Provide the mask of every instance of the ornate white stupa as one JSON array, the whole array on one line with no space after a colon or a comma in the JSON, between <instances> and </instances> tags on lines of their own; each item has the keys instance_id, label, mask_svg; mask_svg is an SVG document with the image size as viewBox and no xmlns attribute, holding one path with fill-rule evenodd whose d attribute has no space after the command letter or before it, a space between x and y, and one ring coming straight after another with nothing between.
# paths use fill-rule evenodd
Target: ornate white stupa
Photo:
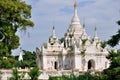
<instances>
[{"instance_id":1,"label":"ornate white stupa","mask_svg":"<svg viewBox=\"0 0 120 80\"><path fill-rule=\"evenodd\" d=\"M86 31L83 24L83 27L80 22L79 18L77 14L77 4L75 1L74 6L74 14L69 27L62 41L60 43L60 41L57 37L55 31L55 27L53 27L52 32L52 34L49 39L46 43L42 45L42 47L36 49L37 56L37 60L36 60L38 65L41 70L46 71L60 71L73 70L71 71L77 70L79 72L85 72L89 70L100 71L109 67L109 62L106 58L106 55L108 55L108 52L106 48L102 48L101 45L101 41L97 35L97 30L95 26L94 34L95 32L93 39L90 39L90 38L86 32Z\"/></svg>"}]
</instances>

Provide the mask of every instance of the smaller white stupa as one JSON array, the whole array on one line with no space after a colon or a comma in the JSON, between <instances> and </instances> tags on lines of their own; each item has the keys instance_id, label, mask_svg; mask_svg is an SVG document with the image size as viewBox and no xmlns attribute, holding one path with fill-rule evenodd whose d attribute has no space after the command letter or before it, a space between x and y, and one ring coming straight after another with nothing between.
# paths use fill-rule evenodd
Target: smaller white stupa
<instances>
[{"instance_id":1,"label":"smaller white stupa","mask_svg":"<svg viewBox=\"0 0 120 80\"><path fill-rule=\"evenodd\" d=\"M23 61L23 52L21 47L20 49L20 53L18 59L18 61Z\"/></svg>"}]
</instances>

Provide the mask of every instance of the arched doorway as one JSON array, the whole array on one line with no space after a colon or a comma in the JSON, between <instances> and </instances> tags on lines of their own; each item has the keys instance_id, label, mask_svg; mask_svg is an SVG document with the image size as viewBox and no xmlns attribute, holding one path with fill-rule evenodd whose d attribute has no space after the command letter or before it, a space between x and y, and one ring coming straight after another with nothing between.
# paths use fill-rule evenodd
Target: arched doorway
<instances>
[{"instance_id":1,"label":"arched doorway","mask_svg":"<svg viewBox=\"0 0 120 80\"><path fill-rule=\"evenodd\" d=\"M54 65L54 69L56 69L57 71L58 67L58 63L55 61Z\"/></svg>"},{"instance_id":2,"label":"arched doorway","mask_svg":"<svg viewBox=\"0 0 120 80\"><path fill-rule=\"evenodd\" d=\"M94 70L95 68L95 61L93 60L89 60L88 63L88 70Z\"/></svg>"}]
</instances>

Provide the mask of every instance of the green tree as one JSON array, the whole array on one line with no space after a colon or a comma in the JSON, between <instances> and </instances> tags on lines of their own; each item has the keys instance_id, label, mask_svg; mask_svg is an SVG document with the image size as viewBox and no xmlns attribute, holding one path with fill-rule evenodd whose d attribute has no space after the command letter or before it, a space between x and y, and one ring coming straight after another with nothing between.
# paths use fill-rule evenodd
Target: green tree
<instances>
[{"instance_id":1,"label":"green tree","mask_svg":"<svg viewBox=\"0 0 120 80\"><path fill-rule=\"evenodd\" d=\"M5 39L1 42L0 43L0 56L10 56L11 54L11 50L14 49L18 48L19 44L19 37L14 33L16 33L18 29L25 30L26 30L29 25L29 27L32 26L30 27L34 26L34 23L30 20L31 16L31 6L26 4L26 3L21 0L0 0L0 31L2 31L5 36ZM1 34L0 36L1 38Z\"/></svg>"},{"instance_id":2,"label":"green tree","mask_svg":"<svg viewBox=\"0 0 120 80\"><path fill-rule=\"evenodd\" d=\"M88 72L83 75L81 75L77 78L80 80L95 80L95 77Z\"/></svg>"},{"instance_id":3,"label":"green tree","mask_svg":"<svg viewBox=\"0 0 120 80\"><path fill-rule=\"evenodd\" d=\"M38 67L34 67L32 70L31 68L29 73L28 73L31 78L31 80L38 80L38 78L40 74L40 72Z\"/></svg>"},{"instance_id":4,"label":"green tree","mask_svg":"<svg viewBox=\"0 0 120 80\"><path fill-rule=\"evenodd\" d=\"M110 64L111 64L109 68L104 70L104 74L108 76L108 80L119 80L120 78L120 51L116 51L116 52L112 50L113 51L110 51L108 56L106 57L110 60Z\"/></svg>"},{"instance_id":5,"label":"green tree","mask_svg":"<svg viewBox=\"0 0 120 80\"><path fill-rule=\"evenodd\" d=\"M4 68L9 69L13 67L15 66L13 65L17 62L16 61L14 57L0 57L0 68Z\"/></svg>"},{"instance_id":6,"label":"green tree","mask_svg":"<svg viewBox=\"0 0 120 80\"><path fill-rule=\"evenodd\" d=\"M107 43L111 46L113 47L119 44L120 38L120 28L117 33L118 34L116 34L112 36L111 35L111 39L109 39ZM118 23L119 26L120 24L120 20L116 23Z\"/></svg>"},{"instance_id":7,"label":"green tree","mask_svg":"<svg viewBox=\"0 0 120 80\"><path fill-rule=\"evenodd\" d=\"M77 75L72 74L68 76L68 75L63 75L61 77L58 77L56 76L56 77L50 77L49 80L102 80L102 79L100 79L99 77L96 77L97 76L91 75L89 72L87 72L78 76L76 76ZM104 79L103 80L104 80Z\"/></svg>"},{"instance_id":8,"label":"green tree","mask_svg":"<svg viewBox=\"0 0 120 80\"><path fill-rule=\"evenodd\" d=\"M13 64L15 64L15 60L12 56L11 58L11 50L18 48L19 44L19 38L16 34L16 33L18 29L25 30L26 30L29 25L29 27L32 26L30 27L34 26L34 24L31 20L30 22L31 14L31 6L26 4L26 3L21 0L0 0L0 31L3 35L0 34L0 40L4 34L5 37L6 38L1 41L0 42L0 68L10 68L14 66ZM2 58L4 57L8 59L6 59Z\"/></svg>"},{"instance_id":9,"label":"green tree","mask_svg":"<svg viewBox=\"0 0 120 80\"><path fill-rule=\"evenodd\" d=\"M110 66L107 70L106 68L103 73L108 77L108 80L120 80L120 50L115 51L113 50L111 51L109 51L109 55L107 57L110 61ZM109 41L108 39L108 44L113 47L119 44L120 38L120 28L117 33L118 34L113 35ZM120 21L116 22L119 24L117 25L120 25Z\"/></svg>"},{"instance_id":10,"label":"green tree","mask_svg":"<svg viewBox=\"0 0 120 80\"><path fill-rule=\"evenodd\" d=\"M35 67L36 63L36 53L35 52L31 52L29 51L23 50L24 56L23 54L24 61L30 62L31 65L32 63L31 67L34 67ZM32 65L33 65L34 66L32 66Z\"/></svg>"},{"instance_id":11,"label":"green tree","mask_svg":"<svg viewBox=\"0 0 120 80\"><path fill-rule=\"evenodd\" d=\"M31 52L29 51L23 50L24 55L23 56L23 61L17 61L16 66L17 67L25 68L26 67L30 67L28 68L33 67L37 67L36 60L36 53L35 52ZM16 56L16 60L18 60L18 56Z\"/></svg>"},{"instance_id":12,"label":"green tree","mask_svg":"<svg viewBox=\"0 0 120 80\"><path fill-rule=\"evenodd\" d=\"M12 49L16 49L19 45L19 38L15 33L10 25L5 25L0 29L4 32L5 38L1 43L0 41L0 55L3 56L8 56L6 57L10 56L11 52ZM1 28L1 24L0 26Z\"/></svg>"},{"instance_id":13,"label":"green tree","mask_svg":"<svg viewBox=\"0 0 120 80\"><path fill-rule=\"evenodd\" d=\"M12 73L12 77L10 77L10 80L20 80L19 72L18 72L17 68L14 68Z\"/></svg>"}]
</instances>

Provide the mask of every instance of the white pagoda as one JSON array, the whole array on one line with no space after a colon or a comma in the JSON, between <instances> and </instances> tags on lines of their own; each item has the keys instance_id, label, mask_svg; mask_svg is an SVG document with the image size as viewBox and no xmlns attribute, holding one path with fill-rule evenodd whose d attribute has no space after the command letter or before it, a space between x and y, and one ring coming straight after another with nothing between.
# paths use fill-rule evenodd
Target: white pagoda
<instances>
[{"instance_id":1,"label":"white pagoda","mask_svg":"<svg viewBox=\"0 0 120 80\"><path fill-rule=\"evenodd\" d=\"M63 39L59 40L56 35L55 31L55 27L53 27L52 34L49 39L46 43L42 45L42 47L36 49L37 57L36 61L40 69L44 71L57 71L72 70L72 71L76 70L81 72L85 72L89 70L99 71L103 71L102 70L109 67L109 62L106 58L106 55L108 55L108 52L106 48L102 48L101 45L101 41L97 35L97 31L96 27L94 31L95 32L94 37L95 38L91 39L90 38L87 34L85 30L85 25L82 26L80 22L79 18L77 14L77 4L75 1L74 8L74 15L72 19L69 27Z\"/></svg>"}]
</instances>

